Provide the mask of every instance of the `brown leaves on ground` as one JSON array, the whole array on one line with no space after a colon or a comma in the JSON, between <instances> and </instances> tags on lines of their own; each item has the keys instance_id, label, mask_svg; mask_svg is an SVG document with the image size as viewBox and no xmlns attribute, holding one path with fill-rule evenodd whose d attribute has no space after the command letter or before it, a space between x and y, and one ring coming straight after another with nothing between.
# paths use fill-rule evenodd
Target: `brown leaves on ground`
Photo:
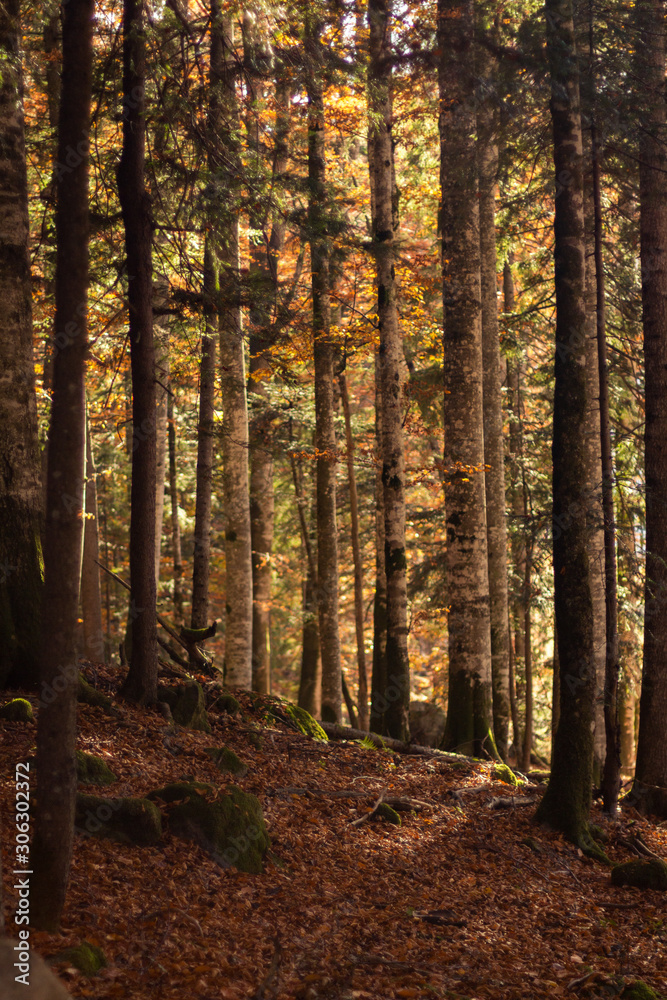
<instances>
[{"instance_id":1,"label":"brown leaves on ground","mask_svg":"<svg viewBox=\"0 0 667 1000\"><path fill-rule=\"evenodd\" d=\"M521 807L523 799L540 794L534 786L516 792L490 778L491 768L485 764L456 767L438 760L397 755L352 744L319 744L276 723L262 729L247 697L240 696L244 717L211 714L213 736L166 726L159 713L123 706L120 720L80 705L79 748L103 757L120 779L105 795L142 795L168 782L188 778L226 786L205 750L212 745L229 745L251 769L238 785L260 798L272 839L272 853L260 877L220 868L202 849L166 833L158 848L137 848L78 835L62 934L31 933L32 944L46 957L84 939L103 948L110 965L91 980L62 963L56 967L74 997L179 1000L386 1000L393 998L475 998L608 997L618 995L624 983L640 978L659 991L667 989L667 920L664 894L611 888L608 870L582 857L575 847L532 823L533 806ZM8 852L15 763L34 755L35 726L5 723L0 754L4 824L5 914L10 935L16 901ZM620 824L608 824L608 852L615 861L627 860L629 823L655 853L667 855L667 831L625 810ZM379 820L352 825L383 796L419 799L419 811L401 811L401 827ZM510 808L490 809L493 800L512 794L517 800Z\"/></svg>"}]
</instances>

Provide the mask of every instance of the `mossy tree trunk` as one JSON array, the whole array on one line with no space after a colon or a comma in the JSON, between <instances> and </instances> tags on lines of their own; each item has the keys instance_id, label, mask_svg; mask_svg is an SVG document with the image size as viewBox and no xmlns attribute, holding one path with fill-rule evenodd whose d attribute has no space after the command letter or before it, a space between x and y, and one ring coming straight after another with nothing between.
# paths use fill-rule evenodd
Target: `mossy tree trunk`
<instances>
[{"instance_id":1,"label":"mossy tree trunk","mask_svg":"<svg viewBox=\"0 0 667 1000\"><path fill-rule=\"evenodd\" d=\"M92 77L92 28L93 0L72 0L64 7L62 91L58 131L58 162L64 165L72 148L77 150L80 162L58 176L56 219L56 331L64 331L54 358L53 391L49 439L45 541L45 579L42 621L42 686L37 735L37 806L32 852L31 921L36 928L57 931L64 906L73 846L76 781L75 763L77 664L75 645L81 566L85 447L85 360L87 348L88 238L88 141Z\"/></svg>"},{"instance_id":2,"label":"mossy tree trunk","mask_svg":"<svg viewBox=\"0 0 667 1000\"><path fill-rule=\"evenodd\" d=\"M553 533L554 597L560 671L560 718L556 736L549 784L535 818L552 826L583 847L592 847L587 822L591 805L594 705L596 683L593 642L593 616L588 555L586 421L587 413L586 370L585 245L579 80L570 0L546 0L547 42L550 74L555 179L561 182L555 199L554 250L556 303L556 342L553 435Z\"/></svg>"},{"instance_id":3,"label":"mossy tree trunk","mask_svg":"<svg viewBox=\"0 0 667 1000\"><path fill-rule=\"evenodd\" d=\"M38 682L42 583L41 547L42 497L33 356L30 269L28 252L29 224L20 52L19 3L11 0L0 9L0 56L2 60L2 78L0 82L0 120L2 205L0 211L0 294L3 305L0 338L0 469L0 664L0 685L36 686Z\"/></svg>"},{"instance_id":4,"label":"mossy tree trunk","mask_svg":"<svg viewBox=\"0 0 667 1000\"><path fill-rule=\"evenodd\" d=\"M667 617L667 406L667 168L665 82L666 35L665 28L665 6L662 0L649 0L636 6L638 32L636 72L638 76L638 95L647 108L640 146L640 233L645 374L646 573L643 666L636 768L633 794L636 804L642 811L667 817Z\"/></svg>"},{"instance_id":5,"label":"mossy tree trunk","mask_svg":"<svg viewBox=\"0 0 667 1000\"><path fill-rule=\"evenodd\" d=\"M441 205L444 342L445 489L447 542L446 553L449 667L449 701L443 748L466 754L497 754L492 733L491 645L485 493L483 415L483 376L479 196L477 172L469 168L475 161L476 117L474 107L474 22L472 1L438 0Z\"/></svg>"}]
</instances>

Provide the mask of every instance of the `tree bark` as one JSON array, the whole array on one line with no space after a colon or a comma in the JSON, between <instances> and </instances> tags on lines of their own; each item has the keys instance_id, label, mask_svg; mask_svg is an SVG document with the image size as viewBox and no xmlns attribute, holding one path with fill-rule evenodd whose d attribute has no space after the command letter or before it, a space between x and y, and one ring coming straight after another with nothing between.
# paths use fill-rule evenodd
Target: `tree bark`
<instances>
[{"instance_id":1,"label":"tree bark","mask_svg":"<svg viewBox=\"0 0 667 1000\"><path fill-rule=\"evenodd\" d=\"M459 5L452 0L439 0L438 11L441 172L441 213L444 332L444 398L447 549L446 553L449 649L449 703L443 747L465 753L497 755L492 728L491 645L485 499L482 374L483 370L481 314L480 238L477 172L469 170L475 159L475 132L473 46L473 3L469 0Z\"/></svg>"},{"instance_id":2,"label":"tree bark","mask_svg":"<svg viewBox=\"0 0 667 1000\"><path fill-rule=\"evenodd\" d=\"M159 587L160 579L166 474L168 444L167 439L168 404L169 358L169 332L167 327L157 329L157 338L158 356L156 364L156 503L155 526L155 566L156 594Z\"/></svg>"},{"instance_id":3,"label":"tree bark","mask_svg":"<svg viewBox=\"0 0 667 1000\"><path fill-rule=\"evenodd\" d=\"M381 397L381 444L384 523L384 568L386 580L386 626L384 710L384 727L388 735L400 740L409 739L410 670L408 649L406 549L405 536L405 462L403 428L403 393L402 388L403 344L397 309L394 250L395 218L395 183L392 129L393 109L391 70L391 25L393 13L393 0L368 0L369 46L368 88L369 94L369 167L372 177L373 202L372 223L372 251L375 261L378 302L378 324L380 337L379 366Z\"/></svg>"},{"instance_id":4,"label":"tree bark","mask_svg":"<svg viewBox=\"0 0 667 1000\"><path fill-rule=\"evenodd\" d=\"M586 371L585 246L579 80L570 0L546 0L547 44L551 82L551 113L553 130L555 179L557 183L554 229L555 240L556 340L553 434L553 529L554 597L561 681L559 726L555 738L550 781L535 818L550 824L588 851L595 850L588 828L591 799L595 680L592 611L586 516Z\"/></svg>"},{"instance_id":5,"label":"tree bark","mask_svg":"<svg viewBox=\"0 0 667 1000\"><path fill-rule=\"evenodd\" d=\"M42 587L42 552L40 534L42 523L42 494L33 357L28 204L20 52L19 3L9 0L0 11L0 53L3 67L0 88L0 122L2 202L0 206L0 293L3 307L0 343L0 425L3 429L0 444L0 638L0 688L8 682L15 686L36 687L39 677L39 652Z\"/></svg>"},{"instance_id":6,"label":"tree bark","mask_svg":"<svg viewBox=\"0 0 667 1000\"><path fill-rule=\"evenodd\" d=\"M221 150L216 165L220 199L231 200L231 206L219 204L224 222L218 222L217 255L220 268L220 296L219 311L221 392L223 409L222 454L224 471L226 596L225 669L227 684L233 688L250 689L252 684L252 629L253 607L252 580L252 554L248 457L248 420L244 347L241 308L239 247L239 211L236 204L240 159L237 136L239 117L236 89L237 69L234 48L234 25L231 16L222 13L218 0L211 0L212 41L211 58L211 93L215 98L216 134L221 138Z\"/></svg>"},{"instance_id":7,"label":"tree bark","mask_svg":"<svg viewBox=\"0 0 667 1000\"><path fill-rule=\"evenodd\" d=\"M633 796L640 811L667 817L667 664L664 656L667 645L667 452L665 448L667 437L667 174L665 82L665 12L663 0L650 0L635 7L638 32L636 72L642 104L647 107L640 144L640 234L645 373L646 566L643 666L636 768Z\"/></svg>"},{"instance_id":8,"label":"tree bark","mask_svg":"<svg viewBox=\"0 0 667 1000\"><path fill-rule=\"evenodd\" d=\"M191 628L196 629L206 628L209 623L209 572L211 552L211 513L214 454L214 420L215 404L217 323L218 319L217 304L218 276L210 235L205 240L203 289L205 330L201 342L201 352L197 446L195 521L195 539L193 561Z\"/></svg>"},{"instance_id":9,"label":"tree bark","mask_svg":"<svg viewBox=\"0 0 667 1000\"><path fill-rule=\"evenodd\" d=\"M345 373L343 371L338 378L344 414L346 439L348 478L350 497L350 530L354 569L355 626L357 648L358 678L358 702L359 724L362 729L367 729L369 724L368 703L368 691L364 633L363 569L359 528L358 500L354 464L354 441L352 433L349 394Z\"/></svg>"},{"instance_id":10,"label":"tree bark","mask_svg":"<svg viewBox=\"0 0 667 1000\"><path fill-rule=\"evenodd\" d=\"M370 729L375 732L388 735L384 718L387 705L385 691L387 686L386 633L387 626L385 554L384 491L382 476L382 399L379 352L375 352L375 447L376 451L375 502L375 555L376 559L375 586L373 609L373 651L371 685Z\"/></svg>"},{"instance_id":11,"label":"tree bark","mask_svg":"<svg viewBox=\"0 0 667 1000\"><path fill-rule=\"evenodd\" d=\"M105 660L105 646L102 622L102 610L99 559L99 525L97 496L96 475L89 422L86 419L85 488L85 514L83 552L81 576L81 609L83 625L84 656L94 661Z\"/></svg>"},{"instance_id":12,"label":"tree bark","mask_svg":"<svg viewBox=\"0 0 667 1000\"><path fill-rule=\"evenodd\" d=\"M313 328L315 378L315 441L316 459L318 611L322 675L322 720L329 722L340 722L342 686L338 621L338 560L336 494L337 451L334 420L333 379L333 343L330 336L329 249L327 205L323 84L320 69L319 46L322 24L309 16L307 22L308 164L308 220L312 278Z\"/></svg>"},{"instance_id":13,"label":"tree bark","mask_svg":"<svg viewBox=\"0 0 667 1000\"><path fill-rule=\"evenodd\" d=\"M146 124L145 74L146 70L145 12L143 0L124 0L123 15L123 148L118 170L118 187L124 226L128 279L129 331L132 379L132 461L130 539L130 573L131 603L129 617L132 635L129 671L121 690L123 697L141 704L152 704L157 698L157 648L155 567L156 415L155 363L152 304L152 228L150 204L144 181Z\"/></svg>"},{"instance_id":14,"label":"tree bark","mask_svg":"<svg viewBox=\"0 0 667 1000\"><path fill-rule=\"evenodd\" d=\"M316 553L317 537L316 513L316 501L312 506L312 512L308 513L301 462L290 452L290 458L294 485L299 514L303 550L305 555L306 569L303 589L302 650L298 704L316 718L321 716L321 666L317 607L317 558Z\"/></svg>"},{"instance_id":15,"label":"tree bark","mask_svg":"<svg viewBox=\"0 0 667 1000\"><path fill-rule=\"evenodd\" d=\"M494 96L494 66L489 56L482 49L480 72L485 79L485 99L481 101L478 111L477 155L479 178L479 221L480 231L483 379L483 411L485 486L491 638L491 652L493 728L496 745L503 760L507 759L510 720L509 667L508 573L502 397L497 291L497 265L495 219L495 195L498 167L498 155L495 114L491 102Z\"/></svg>"},{"instance_id":16,"label":"tree bark","mask_svg":"<svg viewBox=\"0 0 667 1000\"><path fill-rule=\"evenodd\" d=\"M173 574L173 586L172 597L174 608L174 620L177 625L183 624L184 619L183 610L182 577L183 573L179 516L179 501L177 479L176 456L176 432L173 393L169 391L167 401L168 439L169 465L169 484L171 515L171 527Z\"/></svg>"},{"instance_id":17,"label":"tree bark","mask_svg":"<svg viewBox=\"0 0 667 1000\"><path fill-rule=\"evenodd\" d=\"M45 577L42 623L42 683L37 738L37 807L31 857L33 871L30 914L32 926L49 931L58 930L65 899L73 846L76 781L75 763L77 663L75 644L81 565L85 446L85 361L87 344L88 240L88 143L92 74L92 0L72 0L64 7L62 88L58 135L58 162L56 224L56 340L47 478L47 504L44 557ZM65 169L72 148L77 151L78 163Z\"/></svg>"}]
</instances>

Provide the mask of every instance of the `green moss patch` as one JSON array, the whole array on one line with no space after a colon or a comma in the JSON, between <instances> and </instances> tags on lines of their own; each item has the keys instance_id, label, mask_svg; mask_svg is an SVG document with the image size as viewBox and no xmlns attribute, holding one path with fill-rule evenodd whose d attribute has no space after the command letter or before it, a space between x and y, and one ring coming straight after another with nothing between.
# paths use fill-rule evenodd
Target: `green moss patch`
<instances>
[{"instance_id":1,"label":"green moss patch","mask_svg":"<svg viewBox=\"0 0 667 1000\"><path fill-rule=\"evenodd\" d=\"M234 751L227 747L220 748L206 748L206 753L210 756L218 770L223 773L228 773L240 778L246 777L249 767L241 761Z\"/></svg>"},{"instance_id":2,"label":"green moss patch","mask_svg":"<svg viewBox=\"0 0 667 1000\"><path fill-rule=\"evenodd\" d=\"M494 765L491 775L492 780L496 781L500 781L510 786L517 787L520 783L517 777L509 766L503 763L498 763Z\"/></svg>"},{"instance_id":3,"label":"green moss patch","mask_svg":"<svg viewBox=\"0 0 667 1000\"><path fill-rule=\"evenodd\" d=\"M317 721L306 710L288 702L280 702L278 706L270 712L272 716L280 721L287 721L292 724L293 728L305 735L317 740L324 742L328 742L328 737Z\"/></svg>"},{"instance_id":4,"label":"green moss patch","mask_svg":"<svg viewBox=\"0 0 667 1000\"><path fill-rule=\"evenodd\" d=\"M638 859L617 865L611 871L611 883L616 886L629 886L641 889L650 889L662 891L667 891L667 863L661 859L649 858L645 859Z\"/></svg>"},{"instance_id":5,"label":"green moss patch","mask_svg":"<svg viewBox=\"0 0 667 1000\"><path fill-rule=\"evenodd\" d=\"M381 802L373 814L373 818L377 818L382 819L391 824L401 826L401 818L397 811L385 802Z\"/></svg>"},{"instance_id":6,"label":"green moss patch","mask_svg":"<svg viewBox=\"0 0 667 1000\"><path fill-rule=\"evenodd\" d=\"M79 674L77 689L77 701L81 702L90 706L99 708L107 714L114 715L115 713L111 699L107 696L97 690L85 680L83 676Z\"/></svg>"},{"instance_id":7,"label":"green moss patch","mask_svg":"<svg viewBox=\"0 0 667 1000\"><path fill-rule=\"evenodd\" d=\"M211 796L215 795L217 790L213 784L186 780L181 781L172 783L157 790L150 792L146 797L151 801L158 799L167 804L172 804L176 802L188 801L192 798L197 796L202 797L207 795Z\"/></svg>"},{"instance_id":8,"label":"green moss patch","mask_svg":"<svg viewBox=\"0 0 667 1000\"><path fill-rule=\"evenodd\" d=\"M206 712L204 692L201 686L195 681L191 681L174 687L160 686L158 690L158 699L168 704L175 723L186 728L210 733L211 729Z\"/></svg>"},{"instance_id":9,"label":"green moss patch","mask_svg":"<svg viewBox=\"0 0 667 1000\"><path fill-rule=\"evenodd\" d=\"M77 779L79 783L87 785L93 785L104 786L112 784L117 780L117 776L113 773L102 759L94 755L79 750L75 750L76 758Z\"/></svg>"},{"instance_id":10,"label":"green moss patch","mask_svg":"<svg viewBox=\"0 0 667 1000\"><path fill-rule=\"evenodd\" d=\"M642 981L636 981L635 983L626 985L620 995L621 1000L661 1000L661 997L650 987Z\"/></svg>"},{"instance_id":11,"label":"green moss patch","mask_svg":"<svg viewBox=\"0 0 667 1000\"><path fill-rule=\"evenodd\" d=\"M209 852L215 861L223 867L234 867L241 871L259 875L263 870L263 860L270 844L259 799L231 785L227 793L209 802L201 792L213 787L194 783L179 783L151 793L151 798L158 797L171 805L167 812L170 830L176 835L195 842Z\"/></svg>"},{"instance_id":12,"label":"green moss patch","mask_svg":"<svg viewBox=\"0 0 667 1000\"><path fill-rule=\"evenodd\" d=\"M226 693L221 693L215 700L211 706L212 709L232 715L237 714L240 710L240 705L236 698L230 694Z\"/></svg>"},{"instance_id":13,"label":"green moss patch","mask_svg":"<svg viewBox=\"0 0 667 1000\"><path fill-rule=\"evenodd\" d=\"M0 719L15 722L34 722L34 717L32 707L28 700L21 698L17 698L10 701L0 708Z\"/></svg>"},{"instance_id":14,"label":"green moss patch","mask_svg":"<svg viewBox=\"0 0 667 1000\"><path fill-rule=\"evenodd\" d=\"M108 964L103 951L98 947L84 940L81 944L66 949L55 956L55 962L62 962L66 961L88 977L92 977Z\"/></svg>"},{"instance_id":15,"label":"green moss patch","mask_svg":"<svg viewBox=\"0 0 667 1000\"><path fill-rule=\"evenodd\" d=\"M156 805L144 798L107 798L79 793L76 800L75 824L77 831L84 834L112 839L141 846L146 846L158 843L161 836L161 815Z\"/></svg>"}]
</instances>

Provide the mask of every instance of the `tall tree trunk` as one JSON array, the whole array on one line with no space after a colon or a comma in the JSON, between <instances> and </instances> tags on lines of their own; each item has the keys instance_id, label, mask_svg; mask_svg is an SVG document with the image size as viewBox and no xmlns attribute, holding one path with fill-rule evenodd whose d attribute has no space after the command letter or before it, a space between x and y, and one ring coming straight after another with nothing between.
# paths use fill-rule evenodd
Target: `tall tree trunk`
<instances>
[{"instance_id":1,"label":"tall tree trunk","mask_svg":"<svg viewBox=\"0 0 667 1000\"><path fill-rule=\"evenodd\" d=\"M329 722L340 722L342 685L338 620L338 559L336 497L336 473L337 459L334 416L333 381L333 344L330 335L328 201L326 188L324 107L319 46L322 24L309 16L307 24L308 160L308 220L312 278L313 328L315 378L315 444L316 454L318 616L322 670L322 720Z\"/></svg>"},{"instance_id":2,"label":"tall tree trunk","mask_svg":"<svg viewBox=\"0 0 667 1000\"><path fill-rule=\"evenodd\" d=\"M634 774L635 764L635 719L636 699L629 678L624 677L619 684L619 711L621 746L621 763L622 773L629 775Z\"/></svg>"},{"instance_id":3,"label":"tall tree trunk","mask_svg":"<svg viewBox=\"0 0 667 1000\"><path fill-rule=\"evenodd\" d=\"M225 644L225 669L228 686L250 690L252 683L252 555L248 455L248 420L243 331L242 327L239 246L238 175L241 169L238 142L239 109L236 92L237 66L234 48L234 23L232 17L223 13L218 0L211 0L211 92L215 102L213 106L214 133L220 137L221 147L215 170L219 180L218 205L222 213L216 238L220 280L219 320L221 389L223 413L222 439L223 483L225 511L226 619ZM231 207L222 203L231 199Z\"/></svg>"},{"instance_id":4,"label":"tall tree trunk","mask_svg":"<svg viewBox=\"0 0 667 1000\"><path fill-rule=\"evenodd\" d=\"M533 738L534 714L533 682L531 634L532 630L531 603L531 583L533 543L531 539L527 547L526 552L524 585L525 603L524 631L525 641L525 723L523 740L521 769L526 773L530 770Z\"/></svg>"},{"instance_id":5,"label":"tall tree trunk","mask_svg":"<svg viewBox=\"0 0 667 1000\"><path fill-rule=\"evenodd\" d=\"M143 0L124 0L123 15L123 148L118 170L118 187L124 226L128 278L129 332L132 378L132 466L130 532L130 570L132 639L129 671L122 688L122 695L129 700L144 704L154 703L157 696L157 656L155 556L156 436L155 360L152 306L152 229L150 204L144 181L146 122L145 77L146 67L145 13Z\"/></svg>"},{"instance_id":6,"label":"tall tree trunk","mask_svg":"<svg viewBox=\"0 0 667 1000\"><path fill-rule=\"evenodd\" d=\"M405 539L405 460L403 435L402 388L403 344L397 309L394 252L395 214L395 183L392 129L393 110L391 68L391 24L394 0L368 0L369 56L368 80L370 121L369 130L369 166L373 191L372 252L375 260L380 341L379 360L381 399L381 444L384 518L384 565L386 580L386 643L385 654L386 684L384 692L384 731L391 737L404 740L409 737L410 672L408 652L406 548Z\"/></svg>"},{"instance_id":7,"label":"tall tree trunk","mask_svg":"<svg viewBox=\"0 0 667 1000\"><path fill-rule=\"evenodd\" d=\"M636 72L642 102L648 104L640 145L640 232L645 373L646 568L643 666L636 771L633 793L638 808L667 818L667 668L665 657L667 646L667 518L665 514L667 503L667 313L667 172L665 82L665 12L663 0L648 0L635 6L638 32Z\"/></svg>"},{"instance_id":8,"label":"tall tree trunk","mask_svg":"<svg viewBox=\"0 0 667 1000\"><path fill-rule=\"evenodd\" d=\"M41 557L42 495L33 358L30 269L28 251L29 227L20 52L19 3L9 0L0 9L0 54L3 68L0 84L0 122L2 206L0 212L0 293L3 306L0 342L0 425L3 429L0 444L0 635L0 688L8 682L20 687L36 687L39 677L39 646L42 586Z\"/></svg>"},{"instance_id":9,"label":"tall tree trunk","mask_svg":"<svg viewBox=\"0 0 667 1000\"><path fill-rule=\"evenodd\" d=\"M586 515L586 371L585 246L579 80L570 0L546 0L547 44L551 82L551 108L554 148L554 178L568 178L569 183L560 186L555 202L555 245L556 341L553 434L553 530L554 598L561 680L559 725L555 738L550 781L535 818L552 825L586 850L594 850L588 827L591 796L595 679L591 596Z\"/></svg>"},{"instance_id":10,"label":"tall tree trunk","mask_svg":"<svg viewBox=\"0 0 667 1000\"><path fill-rule=\"evenodd\" d=\"M84 656L95 661L103 660L105 655L105 647L102 623L102 610L99 559L99 525L97 496L96 475L89 422L86 419L85 486L85 514L83 552L81 579L81 609L83 624Z\"/></svg>"},{"instance_id":11,"label":"tall tree trunk","mask_svg":"<svg viewBox=\"0 0 667 1000\"><path fill-rule=\"evenodd\" d=\"M207 627L209 614L209 571L211 551L211 512L214 453L214 421L216 372L217 308L218 277L210 235L205 238L203 291L205 331L202 337L201 346L197 463L196 474L195 537L193 561L191 628L200 629Z\"/></svg>"},{"instance_id":12,"label":"tall tree trunk","mask_svg":"<svg viewBox=\"0 0 667 1000\"><path fill-rule=\"evenodd\" d=\"M370 730L383 735L388 735L385 724L387 676L386 649L387 611L386 603L387 599L385 561L384 488L382 474L382 397L379 352L375 353L375 438L376 460L375 493L375 538L376 574L373 610L373 651L371 689Z\"/></svg>"},{"instance_id":13,"label":"tall tree trunk","mask_svg":"<svg viewBox=\"0 0 667 1000\"><path fill-rule=\"evenodd\" d=\"M473 46L473 5L471 1L439 0L438 10L441 171L441 212L444 328L444 396L447 549L446 553L449 649L449 702L443 747L465 753L497 755L492 728L491 649L484 466L479 202L477 176L469 167L475 160L475 132Z\"/></svg>"},{"instance_id":14,"label":"tall tree trunk","mask_svg":"<svg viewBox=\"0 0 667 1000\"><path fill-rule=\"evenodd\" d=\"M173 394L169 392L167 401L169 468L169 485L171 512L171 528L173 571L173 590L172 597L176 624L182 624L184 620L183 608L182 579L183 572L180 528L178 512L179 508L179 501L177 481L176 454L176 433Z\"/></svg>"},{"instance_id":15,"label":"tall tree trunk","mask_svg":"<svg viewBox=\"0 0 667 1000\"><path fill-rule=\"evenodd\" d=\"M482 62L480 69L487 83L487 97L479 104L477 150L479 178L479 220L480 232L483 380L483 410L485 485L491 637L493 728L497 748L503 760L507 757L509 742L510 701L509 694L509 639L507 537L505 506L505 484L501 368L498 321L496 236L495 227L495 194L498 166L495 114L491 102L494 65L484 51L479 55Z\"/></svg>"},{"instance_id":16,"label":"tall tree trunk","mask_svg":"<svg viewBox=\"0 0 667 1000\"><path fill-rule=\"evenodd\" d=\"M92 74L92 0L72 0L64 7L62 91L58 134L58 163L65 164L72 148L78 151L78 164L60 172L57 183L56 341L47 479L47 504L44 557L45 577L42 623L42 684L37 737L37 808L32 849L31 924L40 929L57 931L65 901L73 845L76 780L75 760L77 663L75 644L81 566L85 446L85 360L87 345L88 242L88 143Z\"/></svg>"},{"instance_id":17,"label":"tall tree trunk","mask_svg":"<svg viewBox=\"0 0 667 1000\"><path fill-rule=\"evenodd\" d=\"M155 526L155 567L156 593L159 585L160 577L166 476L168 437L167 424L169 368L169 331L167 327L157 328L157 340L158 354L156 365L156 503Z\"/></svg>"},{"instance_id":18,"label":"tall tree trunk","mask_svg":"<svg viewBox=\"0 0 667 1000\"><path fill-rule=\"evenodd\" d=\"M306 565L306 571L303 588L302 651L298 705L318 719L321 714L321 666L317 607L317 560L316 551L317 539L316 508L316 496L309 512L305 494L304 479L300 460L290 453L290 461L299 514L302 542Z\"/></svg>"},{"instance_id":19,"label":"tall tree trunk","mask_svg":"<svg viewBox=\"0 0 667 1000\"><path fill-rule=\"evenodd\" d=\"M517 696L517 672L523 670L525 658L525 642L523 628L525 617L521 615L521 596L523 592L523 582L519 592L515 580L525 580L525 524L523 520L523 490L519 491L522 466L522 429L520 409L520 364L517 350L516 357L507 359L507 374L506 379L508 394L509 425L509 445L508 452L510 472L510 483L509 494L512 516L521 526L521 530L515 530L511 537L511 569L514 582L509 588L508 598L509 608L508 628L510 644L509 691L514 749L518 759L522 743ZM503 311L506 317L511 316L515 308L515 291L510 257L503 265Z\"/></svg>"},{"instance_id":20,"label":"tall tree trunk","mask_svg":"<svg viewBox=\"0 0 667 1000\"><path fill-rule=\"evenodd\" d=\"M358 700L359 728L366 730L369 724L368 705L368 690L364 635L363 576L363 570L359 526L358 502L354 461L354 441L352 433L349 396L346 377L343 371L338 377L345 422L348 478L350 497L350 527L353 556L354 574L355 625L357 648L358 678Z\"/></svg>"}]
</instances>

